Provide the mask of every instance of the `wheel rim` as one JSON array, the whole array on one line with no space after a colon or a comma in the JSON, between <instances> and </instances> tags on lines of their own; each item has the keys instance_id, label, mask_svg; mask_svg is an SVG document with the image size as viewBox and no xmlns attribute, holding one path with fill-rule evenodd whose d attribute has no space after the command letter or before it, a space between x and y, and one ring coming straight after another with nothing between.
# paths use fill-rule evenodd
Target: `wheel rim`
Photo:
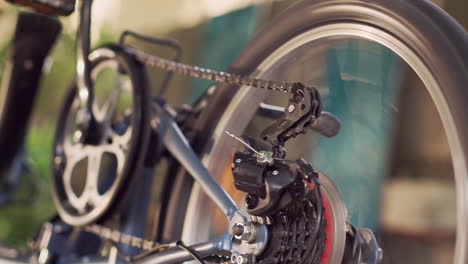
<instances>
[{"instance_id":1,"label":"wheel rim","mask_svg":"<svg viewBox=\"0 0 468 264\"><path fill-rule=\"evenodd\" d=\"M450 109L435 78L431 75L431 71L421 58L397 38L385 32L367 25L351 23L341 23L337 24L326 25L307 31L288 41L282 45L258 65L252 76L265 77L265 72L269 70L287 54L307 43L311 43L318 40L336 37L346 37L357 38L380 44L396 54L411 67L429 92L441 118L449 144L455 175L457 199L457 216L456 243L454 261L459 264L464 262L464 252L466 240L466 191L467 187L465 157ZM231 142L223 135L226 130L236 134L242 134L253 114L248 111L256 108L267 94L261 90L255 90L242 86L227 108L213 134L213 140L214 144L209 154L204 157L203 162L215 177L221 174L226 164L220 164L219 160L227 160L232 147ZM183 233L183 240L189 242L194 242L208 237L209 222L202 221L204 214L200 213L206 211L206 199L196 183L193 188L186 215Z\"/></svg>"}]
</instances>

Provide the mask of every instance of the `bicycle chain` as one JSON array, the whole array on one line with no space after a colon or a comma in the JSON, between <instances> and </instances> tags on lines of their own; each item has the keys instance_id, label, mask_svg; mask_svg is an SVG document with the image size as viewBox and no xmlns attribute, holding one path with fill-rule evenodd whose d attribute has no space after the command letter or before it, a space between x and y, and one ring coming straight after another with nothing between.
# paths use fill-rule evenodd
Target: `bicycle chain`
<instances>
[{"instance_id":1,"label":"bicycle chain","mask_svg":"<svg viewBox=\"0 0 468 264\"><path fill-rule=\"evenodd\" d=\"M284 81L279 81L260 79L259 78L245 77L239 75L226 72L218 71L213 70L196 66L193 66L167 59L153 55L148 54L130 47L127 49L132 53L133 53L137 60L146 65L159 68L163 70L196 78L211 80L220 83L236 85L244 85L256 88L265 89L288 93L292 93L292 88L299 83L295 83ZM318 97L318 92L316 88L306 86L301 83L304 87L312 89L314 92L314 96ZM314 98L313 99L318 100L318 98Z\"/></svg>"},{"instance_id":2,"label":"bicycle chain","mask_svg":"<svg viewBox=\"0 0 468 264\"><path fill-rule=\"evenodd\" d=\"M263 89L288 93L292 93L293 87L299 83L280 81L275 81L249 77L244 77L239 75L185 64L142 52L131 47L127 46L128 51L133 54L138 61L148 66L156 67L163 70L187 76L215 81L215 82L241 86L242 85ZM150 250L161 245L160 243L150 240L143 239L143 238L125 234L117 230L95 224L83 227L85 231L96 235L102 238L118 243L122 243L144 250ZM313 87L304 86L314 91L313 96L319 97L317 89ZM313 98L318 100L318 98Z\"/></svg>"}]
</instances>

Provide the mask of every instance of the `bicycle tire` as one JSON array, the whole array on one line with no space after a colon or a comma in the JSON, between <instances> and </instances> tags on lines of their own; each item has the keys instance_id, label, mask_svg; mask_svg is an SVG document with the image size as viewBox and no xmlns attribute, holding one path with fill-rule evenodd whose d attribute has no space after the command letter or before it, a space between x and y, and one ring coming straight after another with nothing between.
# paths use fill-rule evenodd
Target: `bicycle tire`
<instances>
[{"instance_id":1,"label":"bicycle tire","mask_svg":"<svg viewBox=\"0 0 468 264\"><path fill-rule=\"evenodd\" d=\"M468 145L468 124L464 108L468 95L467 83L468 79L468 42L465 31L459 24L443 11L428 1L422 0L417 1L355 0L313 0L301 2L290 8L261 31L234 62L229 71L242 75L255 75L256 68L271 54L288 41L315 28L342 23L362 25L387 34L404 45L431 74L439 90L430 92L434 96L439 96L437 107L442 116L445 130L449 136L449 143L456 173L457 205L457 233L454 263L466 263L468 259L468 210L466 205L468 201L467 155ZM227 87L219 86L205 95L205 107L196 124L195 130L199 132L195 139L194 145L213 175L220 174L219 170L214 169L213 164L220 153L219 140L222 135L220 126L225 125L230 111L244 107L239 103L240 87ZM168 229L163 237L169 239L182 235L189 244L192 230L189 223L204 213L197 211L196 205L200 203L200 189L193 186L191 196L186 195L176 198L179 190L192 187L190 177L179 172L178 179L171 190L172 195L169 199L169 208L174 208L167 213L168 220L180 219L171 225L167 225ZM185 224L182 229L180 223Z\"/></svg>"}]
</instances>

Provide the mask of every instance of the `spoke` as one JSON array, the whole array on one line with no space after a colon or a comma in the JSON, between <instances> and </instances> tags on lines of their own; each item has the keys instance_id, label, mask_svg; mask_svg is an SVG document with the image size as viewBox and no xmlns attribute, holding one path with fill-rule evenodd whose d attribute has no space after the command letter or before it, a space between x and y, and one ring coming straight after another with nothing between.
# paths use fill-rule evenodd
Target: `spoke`
<instances>
[{"instance_id":1,"label":"spoke","mask_svg":"<svg viewBox=\"0 0 468 264\"><path fill-rule=\"evenodd\" d=\"M86 204L83 200L83 194L79 197L74 193L72 186L72 178L73 172L78 163L87 157L88 153L87 148L80 144L75 144L65 143L64 148L67 158L66 165L63 174L63 180L65 192L71 205L75 208L81 212L84 208Z\"/></svg>"},{"instance_id":2,"label":"spoke","mask_svg":"<svg viewBox=\"0 0 468 264\"><path fill-rule=\"evenodd\" d=\"M95 190L89 192L88 195L87 199L87 203L94 206L94 207L98 207L100 204L103 198L104 194L103 195L99 194L97 187Z\"/></svg>"},{"instance_id":3,"label":"spoke","mask_svg":"<svg viewBox=\"0 0 468 264\"><path fill-rule=\"evenodd\" d=\"M99 168L101 167L102 151L97 148L93 148L89 151L88 162L88 168L86 182L86 188L88 189L97 188L98 179L99 173Z\"/></svg>"},{"instance_id":4,"label":"spoke","mask_svg":"<svg viewBox=\"0 0 468 264\"><path fill-rule=\"evenodd\" d=\"M97 186L98 177L100 166L102 155L102 151L98 148L91 148L88 153L89 154L88 158L87 179L87 184L88 186L92 186L96 185Z\"/></svg>"},{"instance_id":5,"label":"spoke","mask_svg":"<svg viewBox=\"0 0 468 264\"><path fill-rule=\"evenodd\" d=\"M99 172L101 164L102 156L102 151L98 148L93 147L92 149L90 146L88 153L88 164L87 171L86 186L82 196L85 201L93 205L97 205L100 201L101 197L98 192L98 188Z\"/></svg>"},{"instance_id":6,"label":"spoke","mask_svg":"<svg viewBox=\"0 0 468 264\"><path fill-rule=\"evenodd\" d=\"M77 209L81 209L83 208L83 204L72 189L72 174L74 167L75 166L66 166L63 177L64 185L65 192L71 205L73 205L73 207Z\"/></svg>"},{"instance_id":7,"label":"spoke","mask_svg":"<svg viewBox=\"0 0 468 264\"><path fill-rule=\"evenodd\" d=\"M113 90L109 97L105 102L100 111L101 118L103 123L106 127L111 123L114 113L119 101L120 96L122 89L121 81L119 81L115 88Z\"/></svg>"},{"instance_id":8,"label":"spoke","mask_svg":"<svg viewBox=\"0 0 468 264\"><path fill-rule=\"evenodd\" d=\"M119 174L120 174L122 170L125 163L125 160L126 156L124 150L119 146L114 144L105 148L105 152L111 153L111 154L115 155L117 164L117 169L116 173Z\"/></svg>"}]
</instances>

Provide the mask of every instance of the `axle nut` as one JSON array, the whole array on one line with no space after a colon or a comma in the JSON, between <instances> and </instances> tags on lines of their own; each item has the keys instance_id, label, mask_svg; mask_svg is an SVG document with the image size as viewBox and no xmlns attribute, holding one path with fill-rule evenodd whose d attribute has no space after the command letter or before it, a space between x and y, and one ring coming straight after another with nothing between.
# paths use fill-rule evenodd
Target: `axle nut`
<instances>
[{"instance_id":1,"label":"axle nut","mask_svg":"<svg viewBox=\"0 0 468 264\"><path fill-rule=\"evenodd\" d=\"M237 264L248 264L249 262L249 258L248 258L245 256L239 255L237 258Z\"/></svg>"}]
</instances>

